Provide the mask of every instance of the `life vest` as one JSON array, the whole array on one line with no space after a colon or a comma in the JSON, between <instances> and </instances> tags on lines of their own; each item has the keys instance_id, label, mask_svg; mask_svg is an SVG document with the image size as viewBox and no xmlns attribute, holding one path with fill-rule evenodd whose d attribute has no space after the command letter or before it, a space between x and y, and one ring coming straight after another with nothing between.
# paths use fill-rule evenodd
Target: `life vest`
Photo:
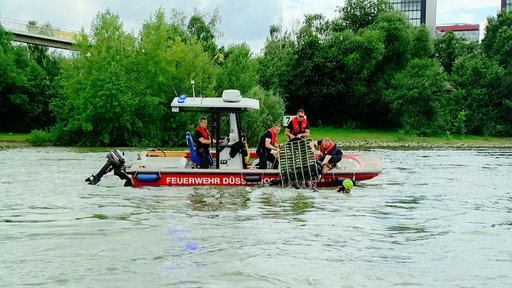
<instances>
[{"instance_id":1,"label":"life vest","mask_svg":"<svg viewBox=\"0 0 512 288\"><path fill-rule=\"evenodd\" d=\"M205 140L209 140L209 132L207 128L204 128L204 130L201 126L197 126L195 130L200 132Z\"/></svg>"},{"instance_id":2,"label":"life vest","mask_svg":"<svg viewBox=\"0 0 512 288\"><path fill-rule=\"evenodd\" d=\"M325 155L335 147L334 141L333 143L332 140L330 144L326 149L325 146L323 144L323 140L320 145L320 150L323 155Z\"/></svg>"},{"instance_id":3,"label":"life vest","mask_svg":"<svg viewBox=\"0 0 512 288\"><path fill-rule=\"evenodd\" d=\"M294 117L291 121L293 126L293 132L299 133L297 132L303 131L305 130L307 126L307 121L304 117L301 123L301 127L299 127L299 122L297 118L298 117Z\"/></svg>"},{"instance_id":4,"label":"life vest","mask_svg":"<svg viewBox=\"0 0 512 288\"><path fill-rule=\"evenodd\" d=\"M272 145L276 143L277 138L277 134L275 132L273 128L271 128L267 130L271 133L272 138L271 139L271 143Z\"/></svg>"}]
</instances>

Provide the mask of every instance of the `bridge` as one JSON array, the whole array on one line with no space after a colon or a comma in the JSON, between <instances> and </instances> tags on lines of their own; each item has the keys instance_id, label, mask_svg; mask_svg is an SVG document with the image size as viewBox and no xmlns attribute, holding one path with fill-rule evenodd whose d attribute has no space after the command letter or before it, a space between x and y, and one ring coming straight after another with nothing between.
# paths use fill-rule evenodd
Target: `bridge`
<instances>
[{"instance_id":1,"label":"bridge","mask_svg":"<svg viewBox=\"0 0 512 288\"><path fill-rule=\"evenodd\" d=\"M80 37L79 32L53 27L50 28L42 26L30 24L31 23L6 18L0 17L0 24L6 31L10 32L15 36L14 41L63 49L70 50L74 50L73 46Z\"/></svg>"}]
</instances>

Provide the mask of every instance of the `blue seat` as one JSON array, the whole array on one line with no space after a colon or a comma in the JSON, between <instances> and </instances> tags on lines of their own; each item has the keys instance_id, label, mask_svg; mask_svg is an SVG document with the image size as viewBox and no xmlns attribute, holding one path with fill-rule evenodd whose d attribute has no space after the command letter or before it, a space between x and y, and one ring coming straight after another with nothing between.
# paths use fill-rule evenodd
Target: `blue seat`
<instances>
[{"instance_id":1,"label":"blue seat","mask_svg":"<svg viewBox=\"0 0 512 288\"><path fill-rule=\"evenodd\" d=\"M190 153L190 158L192 162L198 165L200 165L202 164L201 159L196 153L196 148L194 145L193 139L191 133L187 131L186 134L186 140L189 147ZM209 165L212 165L213 162L210 155L209 156Z\"/></svg>"}]
</instances>

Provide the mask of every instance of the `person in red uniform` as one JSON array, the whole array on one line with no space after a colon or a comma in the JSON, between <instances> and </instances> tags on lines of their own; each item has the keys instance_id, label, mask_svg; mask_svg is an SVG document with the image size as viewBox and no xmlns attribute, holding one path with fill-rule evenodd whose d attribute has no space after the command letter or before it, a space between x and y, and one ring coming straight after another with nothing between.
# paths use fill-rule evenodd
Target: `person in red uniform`
<instances>
[{"instance_id":1,"label":"person in red uniform","mask_svg":"<svg viewBox=\"0 0 512 288\"><path fill-rule=\"evenodd\" d=\"M277 139L277 135L280 131L281 127L279 124L274 124L271 128L266 131L261 137L256 152L259 158L258 167L260 169L267 169L267 160L272 164L272 169L278 169L278 162L273 154L271 150L275 150L279 152L279 147L277 143L276 144Z\"/></svg>"},{"instance_id":2,"label":"person in red uniform","mask_svg":"<svg viewBox=\"0 0 512 288\"><path fill-rule=\"evenodd\" d=\"M336 144L332 142L330 138L325 138L322 140L316 141L312 141L310 144L313 153L315 152L317 147L320 151L322 155L319 159L321 163L322 169L322 173L324 174L331 170L337 163L341 161L343 153L340 148L338 148Z\"/></svg>"},{"instance_id":3,"label":"person in red uniform","mask_svg":"<svg viewBox=\"0 0 512 288\"><path fill-rule=\"evenodd\" d=\"M292 118L287 127L285 131L285 135L288 136L289 141L301 139L303 139L310 136L310 129L309 124L306 118L305 117L305 113L303 109L299 109L297 112L296 117Z\"/></svg>"},{"instance_id":4,"label":"person in red uniform","mask_svg":"<svg viewBox=\"0 0 512 288\"><path fill-rule=\"evenodd\" d=\"M208 122L206 117L200 117L199 124L196 128L194 134L194 138L196 146L196 154L200 157L201 161L200 168L209 168L211 164L211 156L209 148L212 143L213 143L207 128Z\"/></svg>"}]
</instances>

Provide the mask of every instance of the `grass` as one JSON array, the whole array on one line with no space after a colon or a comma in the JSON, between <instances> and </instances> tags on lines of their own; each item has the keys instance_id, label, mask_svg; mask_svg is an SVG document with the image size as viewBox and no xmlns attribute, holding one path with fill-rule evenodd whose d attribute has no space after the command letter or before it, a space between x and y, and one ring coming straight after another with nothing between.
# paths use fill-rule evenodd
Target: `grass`
<instances>
[{"instance_id":1,"label":"grass","mask_svg":"<svg viewBox=\"0 0 512 288\"><path fill-rule=\"evenodd\" d=\"M5 141L22 142L26 142L29 134L17 133L0 133L0 141Z\"/></svg>"}]
</instances>

